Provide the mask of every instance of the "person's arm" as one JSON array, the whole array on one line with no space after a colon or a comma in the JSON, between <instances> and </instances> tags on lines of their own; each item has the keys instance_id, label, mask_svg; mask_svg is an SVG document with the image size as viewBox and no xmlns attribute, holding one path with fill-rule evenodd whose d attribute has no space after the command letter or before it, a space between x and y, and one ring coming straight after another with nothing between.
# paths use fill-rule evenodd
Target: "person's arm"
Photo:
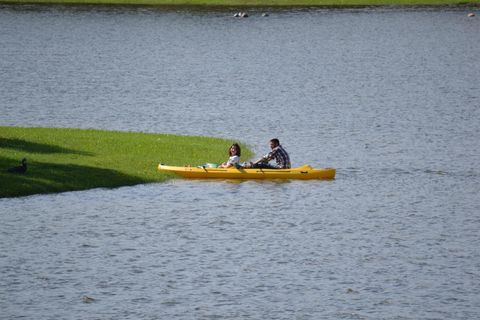
<instances>
[{"instance_id":1,"label":"person's arm","mask_svg":"<svg viewBox=\"0 0 480 320\"><path fill-rule=\"evenodd\" d=\"M269 153L256 161L252 164L258 164L260 162L267 162L273 159L277 150L276 148Z\"/></svg>"},{"instance_id":2,"label":"person's arm","mask_svg":"<svg viewBox=\"0 0 480 320\"><path fill-rule=\"evenodd\" d=\"M258 163L266 161L266 156L263 157L257 160L252 163L254 165L258 164Z\"/></svg>"},{"instance_id":3,"label":"person's arm","mask_svg":"<svg viewBox=\"0 0 480 320\"><path fill-rule=\"evenodd\" d=\"M227 162L223 167L226 168L232 167L236 164L240 162L240 157L236 156L232 156L232 158L231 156Z\"/></svg>"}]
</instances>

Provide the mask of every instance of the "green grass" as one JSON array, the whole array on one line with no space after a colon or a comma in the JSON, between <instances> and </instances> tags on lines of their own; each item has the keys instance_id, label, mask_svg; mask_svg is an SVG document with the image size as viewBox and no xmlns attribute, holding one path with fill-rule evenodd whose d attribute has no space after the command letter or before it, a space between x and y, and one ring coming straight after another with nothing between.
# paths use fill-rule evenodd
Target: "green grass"
<instances>
[{"instance_id":1,"label":"green grass","mask_svg":"<svg viewBox=\"0 0 480 320\"><path fill-rule=\"evenodd\" d=\"M112 188L122 186L164 181L173 175L157 172L158 162L173 165L198 165L208 162L219 163L228 159L227 150L233 141L217 138L129 132L51 128L36 128L4 127L0 126L0 198L88 189L100 187ZM7 169L19 165L22 158L27 158L29 168L25 174L7 173ZM253 155L248 148L242 145L242 159L248 159Z\"/></svg>"},{"instance_id":2,"label":"green grass","mask_svg":"<svg viewBox=\"0 0 480 320\"><path fill-rule=\"evenodd\" d=\"M480 4L480 0L0 0L0 3L21 3L74 4L103 4L126 5L147 5L180 6L214 6L227 7L231 6L252 7L265 7L288 6L327 6L331 7L356 6L405 5L455 5Z\"/></svg>"}]
</instances>

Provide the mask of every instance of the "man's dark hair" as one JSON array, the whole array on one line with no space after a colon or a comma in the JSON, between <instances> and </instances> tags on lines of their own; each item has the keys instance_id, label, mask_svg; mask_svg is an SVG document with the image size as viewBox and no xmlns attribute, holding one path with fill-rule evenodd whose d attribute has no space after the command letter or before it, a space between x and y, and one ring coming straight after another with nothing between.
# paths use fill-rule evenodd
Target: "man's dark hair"
<instances>
[{"instance_id":1,"label":"man's dark hair","mask_svg":"<svg viewBox=\"0 0 480 320\"><path fill-rule=\"evenodd\" d=\"M275 138L273 139L271 139L270 142L274 143L276 145L280 145L279 139Z\"/></svg>"}]
</instances>

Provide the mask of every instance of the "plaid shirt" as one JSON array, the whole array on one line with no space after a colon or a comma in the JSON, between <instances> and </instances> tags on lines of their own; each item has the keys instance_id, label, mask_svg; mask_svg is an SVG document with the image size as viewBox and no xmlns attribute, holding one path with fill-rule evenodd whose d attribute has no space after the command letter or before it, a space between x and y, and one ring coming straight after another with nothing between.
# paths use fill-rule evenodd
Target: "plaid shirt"
<instances>
[{"instance_id":1,"label":"plaid shirt","mask_svg":"<svg viewBox=\"0 0 480 320\"><path fill-rule=\"evenodd\" d=\"M287 169L291 168L291 165L288 153L285 151L281 145L275 147L271 152L262 158L266 161L269 161L275 158L277 167L283 169Z\"/></svg>"}]
</instances>

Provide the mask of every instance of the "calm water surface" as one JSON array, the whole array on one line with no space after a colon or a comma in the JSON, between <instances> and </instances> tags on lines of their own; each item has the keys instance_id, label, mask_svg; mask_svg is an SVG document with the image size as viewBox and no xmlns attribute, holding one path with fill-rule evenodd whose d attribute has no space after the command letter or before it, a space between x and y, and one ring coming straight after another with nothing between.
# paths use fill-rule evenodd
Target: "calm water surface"
<instances>
[{"instance_id":1,"label":"calm water surface","mask_svg":"<svg viewBox=\"0 0 480 320\"><path fill-rule=\"evenodd\" d=\"M480 18L468 19L464 9L273 10L269 17L261 17L261 11L252 11L250 19L232 19L233 11L164 10L140 8L105 8L21 7L1 6L0 11L0 125L72 127L217 136L247 142L259 155L267 151L269 138L278 137L291 155L293 164L337 167L336 181L291 182L171 181L166 183L0 200L0 319L471 319L480 318L480 169ZM96 299L88 304L81 298L86 295Z\"/></svg>"}]
</instances>

